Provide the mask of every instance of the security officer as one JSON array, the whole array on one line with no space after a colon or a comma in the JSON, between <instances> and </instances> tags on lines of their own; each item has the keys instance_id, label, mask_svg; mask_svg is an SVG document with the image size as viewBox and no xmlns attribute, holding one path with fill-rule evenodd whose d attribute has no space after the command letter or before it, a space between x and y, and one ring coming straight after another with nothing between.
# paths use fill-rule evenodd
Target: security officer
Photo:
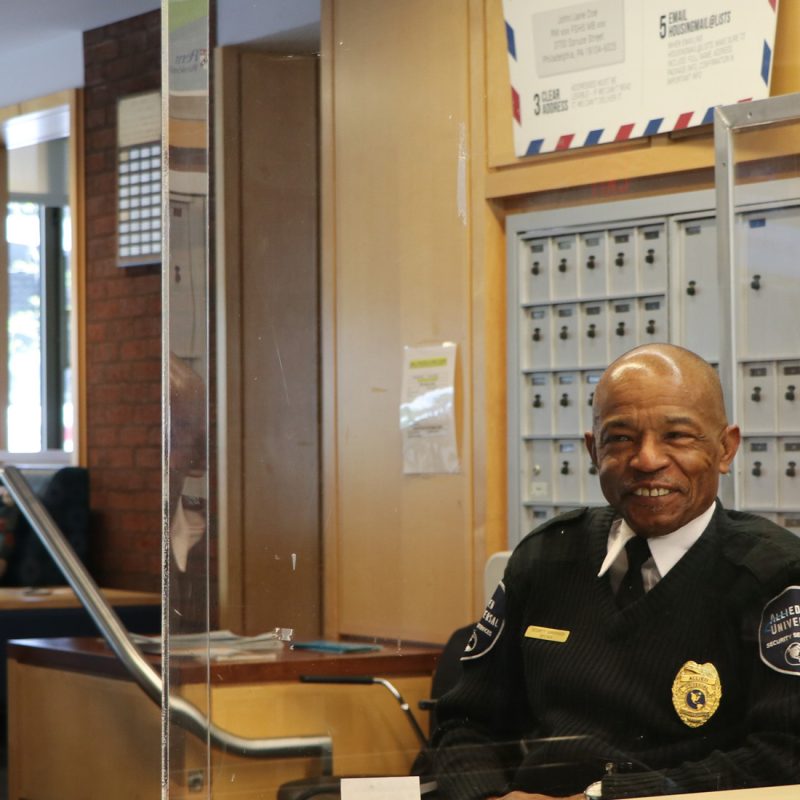
<instances>
[{"instance_id":1,"label":"security officer","mask_svg":"<svg viewBox=\"0 0 800 800\"><path fill-rule=\"evenodd\" d=\"M614 798L798 783L800 770L800 539L762 517L724 509L716 498L720 474L728 473L740 441L739 428L728 423L717 373L694 353L672 345L647 345L624 354L606 370L595 392L593 430L584 437L609 507L576 510L547 522L520 542L497 589L462 656L463 679L439 701L435 754L440 791L448 799L573 797Z\"/></svg>"}]
</instances>

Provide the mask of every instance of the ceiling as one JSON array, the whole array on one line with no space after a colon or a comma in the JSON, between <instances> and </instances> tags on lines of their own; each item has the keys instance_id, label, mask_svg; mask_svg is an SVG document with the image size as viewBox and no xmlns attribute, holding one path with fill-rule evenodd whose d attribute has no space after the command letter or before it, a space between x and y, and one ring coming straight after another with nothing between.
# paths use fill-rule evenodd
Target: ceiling
<instances>
[{"instance_id":1,"label":"ceiling","mask_svg":"<svg viewBox=\"0 0 800 800\"><path fill-rule=\"evenodd\" d=\"M0 52L19 50L31 46L45 43L49 40L68 34L87 30L152 10L160 6L160 0L0 0Z\"/></svg>"},{"instance_id":2,"label":"ceiling","mask_svg":"<svg viewBox=\"0 0 800 800\"><path fill-rule=\"evenodd\" d=\"M0 110L12 108L20 102L84 86L83 32L160 8L161 0L0 0ZM216 43L222 45L244 44L277 53L319 53L320 0L209 0L216 3L217 20ZM194 0L169 0L171 5Z\"/></svg>"},{"instance_id":3,"label":"ceiling","mask_svg":"<svg viewBox=\"0 0 800 800\"><path fill-rule=\"evenodd\" d=\"M0 53L12 52L38 45L46 45L47 41L97 27L159 8L161 4L160 0L0 0ZM240 43L252 39L255 32L259 40L270 39L279 47L293 38L305 46L318 39L319 0L218 0L219 39L222 44Z\"/></svg>"}]
</instances>

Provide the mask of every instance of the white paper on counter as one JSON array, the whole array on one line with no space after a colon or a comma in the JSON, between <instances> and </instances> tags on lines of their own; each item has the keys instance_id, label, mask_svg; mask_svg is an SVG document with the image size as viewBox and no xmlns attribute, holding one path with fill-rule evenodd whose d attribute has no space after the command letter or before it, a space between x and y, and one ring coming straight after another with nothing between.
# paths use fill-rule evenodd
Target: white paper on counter
<instances>
[{"instance_id":1,"label":"white paper on counter","mask_svg":"<svg viewBox=\"0 0 800 800\"><path fill-rule=\"evenodd\" d=\"M341 783L341 800L420 800L421 796L419 779L418 775L409 777L361 778L342 778Z\"/></svg>"}]
</instances>

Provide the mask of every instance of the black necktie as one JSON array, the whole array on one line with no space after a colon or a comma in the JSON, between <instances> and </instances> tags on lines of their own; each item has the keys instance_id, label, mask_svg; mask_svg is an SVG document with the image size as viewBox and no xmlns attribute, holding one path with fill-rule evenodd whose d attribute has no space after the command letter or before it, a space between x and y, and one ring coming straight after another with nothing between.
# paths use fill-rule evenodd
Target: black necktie
<instances>
[{"instance_id":1,"label":"black necktie","mask_svg":"<svg viewBox=\"0 0 800 800\"><path fill-rule=\"evenodd\" d=\"M651 554L646 538L636 535L625 544L628 561L628 569L624 576L617 593L617 603L620 608L624 608L631 603L645 595L642 574L642 565L650 558Z\"/></svg>"}]
</instances>

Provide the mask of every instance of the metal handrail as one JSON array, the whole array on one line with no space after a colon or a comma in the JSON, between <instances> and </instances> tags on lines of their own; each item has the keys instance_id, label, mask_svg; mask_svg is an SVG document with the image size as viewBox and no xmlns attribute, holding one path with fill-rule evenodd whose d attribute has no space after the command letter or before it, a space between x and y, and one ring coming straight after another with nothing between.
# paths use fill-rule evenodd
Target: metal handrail
<instances>
[{"instance_id":1,"label":"metal handrail","mask_svg":"<svg viewBox=\"0 0 800 800\"><path fill-rule=\"evenodd\" d=\"M100 592L96 584L47 510L32 490L18 468L7 465L0 467L0 479L57 565L111 648L133 679L155 703L161 706L163 685L162 678L144 658L116 613ZM246 738L222 729L206 717L201 710L183 698L171 695L168 699L170 718L181 727L204 740L208 737L212 745L240 756L259 758L284 758L319 757L324 775L332 774L332 741L330 736L320 735L268 738Z\"/></svg>"}]
</instances>

